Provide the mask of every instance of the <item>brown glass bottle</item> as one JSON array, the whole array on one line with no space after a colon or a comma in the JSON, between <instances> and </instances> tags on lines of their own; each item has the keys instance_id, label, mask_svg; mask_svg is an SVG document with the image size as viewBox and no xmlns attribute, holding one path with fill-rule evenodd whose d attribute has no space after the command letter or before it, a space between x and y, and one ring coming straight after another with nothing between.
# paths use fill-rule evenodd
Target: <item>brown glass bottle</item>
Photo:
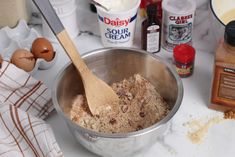
<instances>
[{"instance_id":1,"label":"brown glass bottle","mask_svg":"<svg viewBox=\"0 0 235 157\"><path fill-rule=\"evenodd\" d=\"M225 110L235 110L235 21L233 21L226 25L225 31L224 42L220 43L215 55L214 73L212 85L211 99L211 103L209 107L215 109L224 111Z\"/></svg>"},{"instance_id":2,"label":"brown glass bottle","mask_svg":"<svg viewBox=\"0 0 235 157\"><path fill-rule=\"evenodd\" d=\"M158 19L157 18L157 6L154 4L149 4L147 7L147 19L145 19L142 23L142 30L141 35L142 49L143 49L151 53L156 53L160 51L161 45L161 25Z\"/></svg>"}]
</instances>

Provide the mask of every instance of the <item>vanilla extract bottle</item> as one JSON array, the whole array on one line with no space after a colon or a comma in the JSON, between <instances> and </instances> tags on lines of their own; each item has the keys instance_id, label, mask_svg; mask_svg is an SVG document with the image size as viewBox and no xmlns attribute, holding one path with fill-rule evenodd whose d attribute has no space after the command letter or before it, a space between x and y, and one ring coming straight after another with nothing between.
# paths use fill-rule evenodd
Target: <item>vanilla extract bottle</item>
<instances>
[{"instance_id":1,"label":"vanilla extract bottle","mask_svg":"<svg viewBox=\"0 0 235 157\"><path fill-rule=\"evenodd\" d=\"M142 49L143 49L151 53L156 53L160 51L161 44L161 25L158 19L157 18L157 6L154 4L149 4L147 7L147 19L142 22L142 34L141 38L142 44Z\"/></svg>"}]
</instances>

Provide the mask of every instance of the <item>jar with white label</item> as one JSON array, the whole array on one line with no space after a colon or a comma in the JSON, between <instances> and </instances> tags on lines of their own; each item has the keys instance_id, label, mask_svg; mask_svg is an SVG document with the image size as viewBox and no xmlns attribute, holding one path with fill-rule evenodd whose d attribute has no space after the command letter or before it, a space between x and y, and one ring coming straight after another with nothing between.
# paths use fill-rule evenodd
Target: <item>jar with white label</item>
<instances>
[{"instance_id":1,"label":"jar with white label","mask_svg":"<svg viewBox=\"0 0 235 157\"><path fill-rule=\"evenodd\" d=\"M173 51L174 47L180 44L187 44L192 45L192 37L193 25L196 7L196 4L194 0L164 0L162 4L163 10L163 25L162 40L162 47L168 51L171 52Z\"/></svg>"},{"instance_id":2,"label":"jar with white label","mask_svg":"<svg viewBox=\"0 0 235 157\"><path fill-rule=\"evenodd\" d=\"M142 38L141 36L142 42L142 49L143 49L151 53L156 53L160 51L160 47L161 31L161 26L159 21L157 18L157 7L155 4L151 4L147 6L147 13L148 17L147 19L143 21L142 26Z\"/></svg>"}]
</instances>

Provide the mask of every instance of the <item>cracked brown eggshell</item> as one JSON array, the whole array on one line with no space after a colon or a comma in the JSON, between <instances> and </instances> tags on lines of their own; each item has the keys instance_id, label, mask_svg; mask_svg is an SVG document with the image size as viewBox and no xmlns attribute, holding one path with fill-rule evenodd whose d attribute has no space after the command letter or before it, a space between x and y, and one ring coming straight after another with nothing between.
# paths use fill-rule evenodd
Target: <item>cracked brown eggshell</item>
<instances>
[{"instance_id":1,"label":"cracked brown eggshell","mask_svg":"<svg viewBox=\"0 0 235 157\"><path fill-rule=\"evenodd\" d=\"M36 59L39 58L45 59L45 60L49 62L50 61L54 58L55 54L52 44L45 38L38 38L36 39L35 39L32 45L31 51L34 55Z\"/></svg>"},{"instance_id":2,"label":"cracked brown eggshell","mask_svg":"<svg viewBox=\"0 0 235 157\"><path fill-rule=\"evenodd\" d=\"M11 63L12 63L19 68L25 70L27 72L29 72L33 70L35 66L35 62L36 62L33 54L27 50L23 49L17 49L13 54L11 58Z\"/></svg>"}]
</instances>

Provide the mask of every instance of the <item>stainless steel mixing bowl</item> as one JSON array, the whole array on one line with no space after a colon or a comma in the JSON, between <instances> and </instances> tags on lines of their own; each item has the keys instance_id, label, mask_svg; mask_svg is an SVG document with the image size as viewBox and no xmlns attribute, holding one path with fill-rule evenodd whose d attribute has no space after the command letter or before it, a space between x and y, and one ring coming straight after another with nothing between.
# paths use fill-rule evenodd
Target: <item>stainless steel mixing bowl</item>
<instances>
[{"instance_id":1,"label":"stainless steel mixing bowl","mask_svg":"<svg viewBox=\"0 0 235 157\"><path fill-rule=\"evenodd\" d=\"M140 152L145 150L155 143L158 137L161 137L166 129L168 123L172 118L180 107L183 95L183 88L181 80L173 68L165 61L157 56L151 55L144 51L133 49L121 49L107 48L105 49L96 50L83 55L82 57L93 72L109 84L122 80L138 73L148 79L156 88L171 107L170 113L163 119L161 121L150 127L139 131L123 134L108 134L100 133L85 129L74 123L69 119L68 114L71 108L71 102L74 97L84 91L81 79L73 65L69 64L64 67L59 74L55 82L53 89L53 102L58 113L66 122L71 132L75 137L79 143L92 152L101 156L112 157L123 157L128 156L133 157Z\"/></svg>"}]
</instances>

